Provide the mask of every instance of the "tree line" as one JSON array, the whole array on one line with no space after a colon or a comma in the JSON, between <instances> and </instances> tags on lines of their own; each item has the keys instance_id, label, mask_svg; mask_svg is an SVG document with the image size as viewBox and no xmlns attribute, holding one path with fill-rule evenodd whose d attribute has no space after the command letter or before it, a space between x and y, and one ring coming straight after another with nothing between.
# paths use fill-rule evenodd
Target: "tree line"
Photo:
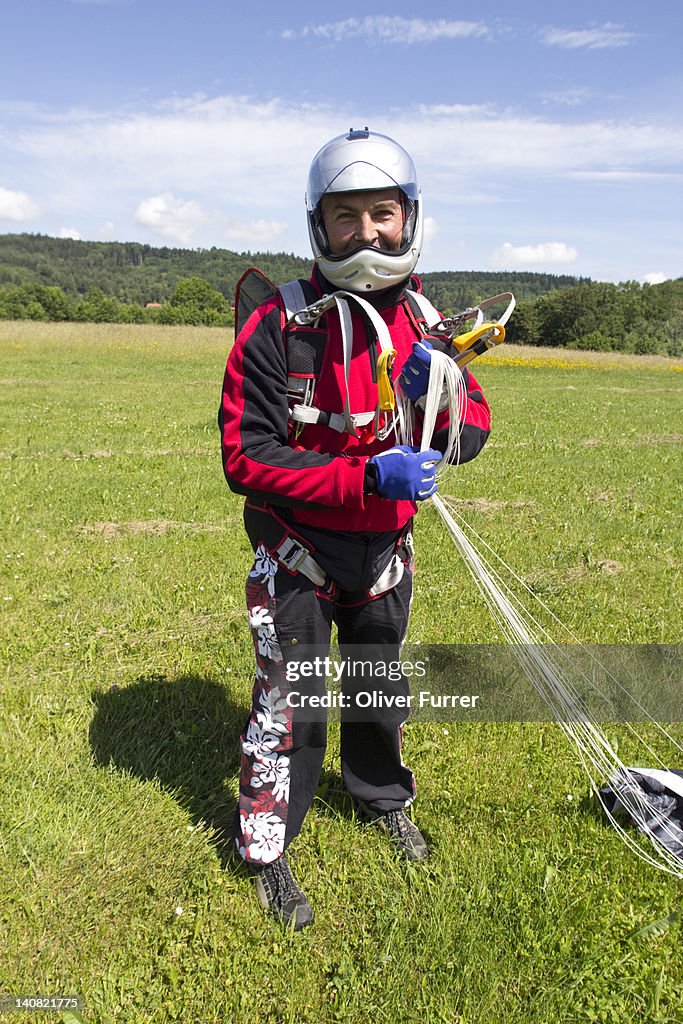
<instances>
[{"instance_id":1,"label":"tree line","mask_svg":"<svg viewBox=\"0 0 683 1024\"><path fill-rule=\"evenodd\" d=\"M276 283L310 275L310 261L288 254L237 253L224 249L196 250L157 248L138 243L96 243L26 234L0 235L0 319L21 319L139 323L233 325L232 303L236 283L249 266L257 266ZM683 278L644 286L635 281L613 284L569 276L522 272L461 272L432 272L421 275L425 292L444 314L457 312L501 291L514 291L519 304L508 326L508 341L521 344L645 353L683 355Z\"/></svg>"},{"instance_id":2,"label":"tree line","mask_svg":"<svg viewBox=\"0 0 683 1024\"><path fill-rule=\"evenodd\" d=\"M124 303L143 306L150 302L164 303L168 301L177 283L186 278L201 277L232 304L237 283L248 267L256 266L277 284L310 275L311 260L284 253L238 252L217 248L191 250L167 247L153 247L143 243L90 242L25 233L0 235L0 289L27 284L40 284L59 287L66 295L76 299L95 289ZM420 274L426 289L438 307L455 311L472 304L472 300L512 289L520 300L531 299L552 290L577 284L586 279L563 275L450 271Z\"/></svg>"},{"instance_id":3,"label":"tree line","mask_svg":"<svg viewBox=\"0 0 683 1024\"><path fill-rule=\"evenodd\" d=\"M223 295L215 290L201 277L182 279L175 285L167 301L149 306L123 302L97 288L90 288L84 295L74 298L68 295L59 286L30 283L0 288L0 319L51 321L182 324L218 326L232 326L234 322L233 310Z\"/></svg>"},{"instance_id":4,"label":"tree line","mask_svg":"<svg viewBox=\"0 0 683 1024\"><path fill-rule=\"evenodd\" d=\"M240 253L218 248L192 250L168 247L155 247L140 243L97 242L55 238L43 234L0 234L0 289L27 284L55 286L74 299L96 289L126 304L167 303L179 281L199 276L232 305L237 281L250 266L258 266L270 279L280 283L310 274L310 261L285 253Z\"/></svg>"},{"instance_id":5,"label":"tree line","mask_svg":"<svg viewBox=\"0 0 683 1024\"><path fill-rule=\"evenodd\" d=\"M658 284L643 284L633 281L621 283L591 282L541 295L536 300L519 303L507 328L507 340L512 343L604 351L618 351L637 354L661 354L676 357L683 355L683 277Z\"/></svg>"}]
</instances>

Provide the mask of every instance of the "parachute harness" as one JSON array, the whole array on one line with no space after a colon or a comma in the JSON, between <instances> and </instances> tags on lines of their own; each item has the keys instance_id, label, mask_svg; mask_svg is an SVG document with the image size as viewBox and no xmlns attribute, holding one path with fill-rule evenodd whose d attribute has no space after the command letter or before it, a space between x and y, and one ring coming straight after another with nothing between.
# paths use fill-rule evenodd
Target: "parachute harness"
<instances>
[{"instance_id":1,"label":"parachute harness","mask_svg":"<svg viewBox=\"0 0 683 1024\"><path fill-rule=\"evenodd\" d=\"M413 409L408 401L396 401L391 372L396 354L387 325L372 305L357 293L339 290L302 308L303 293L296 281L279 288L285 304L287 324L314 326L326 312L336 308L340 324L344 370L344 413L328 412L315 407L312 386L303 388L300 381L292 380L292 398L301 398L290 406L290 413L298 434L305 424L323 424L339 432L347 432L357 437L357 429L374 421L373 432L382 441L394 432L397 438L412 434ZM470 308L450 318L442 319L431 304L422 294L410 291L410 294L421 310L430 332L446 341L450 349L451 360L462 367L472 359L504 341L506 324L515 306L515 300L511 293L504 293L482 301L476 308ZM377 360L378 403L375 409L352 414L349 405L349 380L353 342L351 303L364 313L375 333L380 350ZM505 311L495 322L484 322L485 311L505 301L507 305ZM474 325L465 333L457 333L470 320Z\"/></svg>"},{"instance_id":2,"label":"parachute harness","mask_svg":"<svg viewBox=\"0 0 683 1024\"><path fill-rule=\"evenodd\" d=\"M298 311L290 317L289 322L305 326L316 323L328 310L336 308L340 322L344 371L344 413L329 413L315 407L310 402L296 403L290 409L290 416L298 426L308 423L322 423L340 432L346 431L356 437L358 428L374 421L374 433L382 441L393 432L399 433L402 411L397 408L391 377L391 368L396 354L387 325L371 304L354 292L337 291ZM351 415L349 403L349 380L353 342L351 303L355 304L367 317L376 335L380 348L377 364L378 386L378 403L375 409Z\"/></svg>"},{"instance_id":3,"label":"parachute harness","mask_svg":"<svg viewBox=\"0 0 683 1024\"><path fill-rule=\"evenodd\" d=\"M525 673L577 752L592 788L610 821L628 847L645 861L683 879L683 861L680 829L663 813L646 800L638 781L637 770L625 767L599 725L592 721L585 703L572 679L578 676L605 699L593 680L547 632L511 586L511 582L550 617L567 642L575 645L610 679L666 740L683 753L683 748L636 700L471 527L448 498L436 493L431 500L483 598ZM467 393L460 366L479 353L504 339L504 323L512 311L514 299L510 302L503 318L496 323L477 323L467 334L453 338L454 357L433 350L421 438L421 451L430 448L437 413L443 406L443 390L447 391L450 422L446 449L436 474L442 478L459 460L459 440ZM610 779L622 808L651 846L639 842L636 835L626 830L601 792L598 779ZM412 444L413 413L409 399L398 389L397 397L398 443ZM651 775L674 777L659 756L629 722L623 724L663 770L655 769ZM431 329L446 334L458 329L475 311L470 310ZM480 305L479 310L505 297L499 296Z\"/></svg>"}]
</instances>

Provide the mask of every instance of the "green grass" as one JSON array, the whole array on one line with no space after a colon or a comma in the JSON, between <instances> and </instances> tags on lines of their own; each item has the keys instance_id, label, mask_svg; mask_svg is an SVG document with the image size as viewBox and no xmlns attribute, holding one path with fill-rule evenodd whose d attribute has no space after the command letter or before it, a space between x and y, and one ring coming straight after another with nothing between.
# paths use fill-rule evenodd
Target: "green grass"
<instances>
[{"instance_id":1,"label":"green grass","mask_svg":"<svg viewBox=\"0 0 683 1024\"><path fill-rule=\"evenodd\" d=\"M679 882L639 862L597 815L577 756L554 724L415 724L407 729L405 757L418 776L415 816L434 848L428 867L406 871L395 862L382 837L355 823L340 783L335 724L318 796L294 849L297 873L316 910L316 926L297 936L283 933L259 910L248 874L226 854L220 835L231 819L237 782L237 736L250 702L252 662L242 587L251 560L241 524L241 502L223 482L215 417L226 350L224 331L207 329L0 323L2 402L2 719L0 992L83 995L85 1021L401 1024L549 1024L557 1022L679 1022L683 1011ZM582 640L598 643L680 643L682 630L680 580L681 378L672 361L561 355L570 365L543 364L543 353L500 352L476 367L494 410L494 435L480 458L451 477L447 486L475 528ZM499 640L432 508L423 510L416 533L418 572L409 641L487 643ZM59 1019L59 1015L13 1013L7 1021ZM609 735L629 745L616 724Z\"/></svg>"}]
</instances>

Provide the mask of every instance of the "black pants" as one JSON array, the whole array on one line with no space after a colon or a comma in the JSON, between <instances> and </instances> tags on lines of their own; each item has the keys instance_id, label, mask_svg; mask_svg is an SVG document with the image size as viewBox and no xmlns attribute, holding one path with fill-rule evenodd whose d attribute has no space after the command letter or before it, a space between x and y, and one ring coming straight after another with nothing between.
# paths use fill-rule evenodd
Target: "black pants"
<instances>
[{"instance_id":1,"label":"black pants","mask_svg":"<svg viewBox=\"0 0 683 1024\"><path fill-rule=\"evenodd\" d=\"M300 709L301 697L327 693L324 672L301 675L295 667L329 650L332 622L337 625L341 661L360 648L364 660L397 664L408 623L412 590L412 547L407 534L397 540L397 548L405 564L403 576L394 588L371 600L362 591L345 591L336 587L320 589L300 573L289 573L268 551L273 535L263 514L245 516L256 559L247 581L247 604L257 663L251 711L241 736L241 768L239 804L234 837L241 856L255 866L271 862L283 853L299 831L317 789L326 746L327 728L324 709ZM414 776L401 759L402 730L408 712L402 707L369 707L341 715L341 759L344 784L351 796L380 812L407 806L415 796ZM382 694L408 696L409 686L402 672L395 679L381 678ZM341 680L343 693L372 689L377 684L343 675ZM365 547L373 545L375 538L368 538ZM358 560L371 561L366 552ZM365 546L361 538L358 552Z\"/></svg>"}]
</instances>

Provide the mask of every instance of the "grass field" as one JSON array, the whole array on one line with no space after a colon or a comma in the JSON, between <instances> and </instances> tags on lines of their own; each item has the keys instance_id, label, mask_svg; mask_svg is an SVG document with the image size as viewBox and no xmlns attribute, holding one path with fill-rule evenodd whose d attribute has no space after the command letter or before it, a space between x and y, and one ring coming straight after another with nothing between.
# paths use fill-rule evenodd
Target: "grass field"
<instances>
[{"instance_id":1,"label":"grass field","mask_svg":"<svg viewBox=\"0 0 683 1024\"><path fill-rule=\"evenodd\" d=\"M641 863L600 820L576 756L554 724L415 724L406 731L405 758L418 775L415 817L434 848L429 866L406 871L395 862L382 837L357 825L341 789L334 724L319 794L294 849L296 872L316 910L316 926L294 937L281 931L259 910L248 874L227 853L219 839L232 814L237 781L237 737L250 702L252 659L242 595L251 555L241 527L241 501L224 485L215 415L227 342L221 329L0 323L2 402L2 711L0 993L83 996L85 1022L228 1022L238 1024L514 1024L682 1022L680 882ZM476 372L494 408L494 433L481 457L452 476L447 487L476 528L582 640L599 643L681 643L681 364L667 359L503 349L478 362ZM432 509L423 509L416 530L418 573L409 641L487 643L499 639ZM62 1020L61 1014L17 1013L7 1021ZM615 724L609 736L628 752L628 740Z\"/></svg>"}]
</instances>

